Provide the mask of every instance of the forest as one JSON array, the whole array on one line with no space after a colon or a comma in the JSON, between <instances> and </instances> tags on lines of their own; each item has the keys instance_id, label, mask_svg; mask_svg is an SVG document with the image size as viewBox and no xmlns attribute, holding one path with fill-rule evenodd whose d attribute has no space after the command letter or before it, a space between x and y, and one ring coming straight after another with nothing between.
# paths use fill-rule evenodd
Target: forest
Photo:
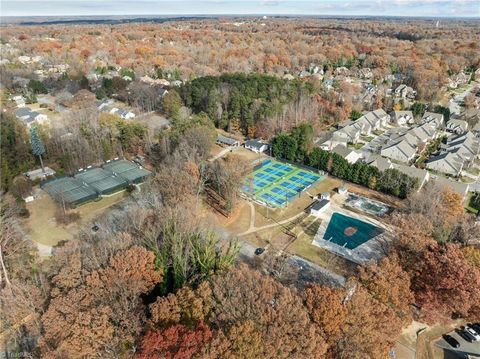
<instances>
[{"instance_id":1,"label":"forest","mask_svg":"<svg viewBox=\"0 0 480 359\"><path fill-rule=\"evenodd\" d=\"M417 179L408 176L395 169L388 169L382 172L375 167L358 161L354 164L350 164L346 159L336 153L320 149L318 146L314 148L312 140L313 136L313 128L307 124L303 124L298 127L292 129L291 133L283 133L274 138L272 142L272 155L278 158L305 164L315 169L321 170L341 179L351 182L404 199L415 190L418 189Z\"/></svg>"},{"instance_id":2,"label":"forest","mask_svg":"<svg viewBox=\"0 0 480 359\"><path fill-rule=\"evenodd\" d=\"M274 254L266 262L237 263L238 241L220 236L206 216L199 215L197 190L202 178L192 176L202 155L191 146L186 157L184 142L165 158L154 181L148 189L136 194L121 209L98 218L99 232L83 231L74 239L56 248L50 261L41 261L31 243L23 236L16 217L17 205L6 196L2 201L2 252L4 267L1 272L0 299L5 319L1 330L8 333L7 350L12 354L20 352L38 357L169 358L385 358L402 328L414 318L432 324L451 318L478 320L480 313L480 273L479 250L474 246L476 231L474 220L465 216L459 195L430 185L409 197L404 209L389 218L389 223L397 229L395 242L385 243L386 258L357 268L357 274L350 278L345 287L332 287L321 282L301 284L296 271L282 263L283 258Z\"/></svg>"},{"instance_id":3,"label":"forest","mask_svg":"<svg viewBox=\"0 0 480 359\"><path fill-rule=\"evenodd\" d=\"M339 155L314 147L314 138L337 123L361 117L363 111L384 108L387 112L403 107L382 93L401 82L418 91L412 110L417 118L433 108L448 117L449 109L438 104L444 97L449 76L480 68L479 22L466 20L434 22L430 20L277 18L259 19L185 19L156 22L7 25L0 36L2 59L10 60L0 65L1 99L7 110L0 113L1 188L0 207L0 335L4 356L41 358L290 359L317 358L386 359L401 333L414 320L433 327L454 321L480 321L480 255L477 218L465 212L463 198L453 190L428 183L418 191L417 181L393 169L382 171L361 162L352 165ZM285 252L273 247L261 257L242 253L243 238L230 233L219 221L239 212L240 188L253 169L252 162L233 152L211 161L219 129L243 138L261 138L271 143L273 157L296 163L372 190L398 204L397 209L382 219L392 238L380 242L382 259L351 265L343 285L333 285L320 275L307 280L299 268L290 263ZM22 173L45 164L62 176L116 157L144 156L154 176L137 190L130 188L124 200L95 217L96 230L86 224L69 240L61 241L47 258L30 239L23 224L30 214L23 199L39 181L28 181ZM38 125L30 129L15 117L11 95L25 93L27 105L46 92L54 98L54 105L68 109L55 117L56 125ZM156 129L141 121L126 120L97 108L99 102L111 98L133 107L143 114L154 113L168 119L168 126ZM383 90L367 104L358 96L363 85L332 77L337 69L350 71L357 79L366 67L372 70L371 84ZM33 64L22 66L17 60L20 55L41 56L44 69L63 63L69 69L55 78L35 79ZM139 80L146 75L152 80L182 80L178 86L153 85ZM333 82L328 86L312 74L312 66ZM480 208L479 193L470 198L470 206ZM305 79L298 73L310 72ZM89 79L102 76L98 83Z\"/></svg>"},{"instance_id":4,"label":"forest","mask_svg":"<svg viewBox=\"0 0 480 359\"><path fill-rule=\"evenodd\" d=\"M431 101L442 96L440 88L445 85L449 74L456 74L465 69L478 68L480 59L478 42L479 30L475 22L446 20L437 28L434 21L425 20L407 21L392 20L280 19L271 18L267 21L248 19L238 27L227 19L217 19L170 21L160 24L135 23L114 25L38 26L25 26L11 25L3 29L1 40L19 49L21 53L44 56L49 62L69 64L73 73L86 74L101 66L112 65L133 69L138 77L155 72L155 67L171 72L177 71L182 79L226 73L268 73L282 76L286 73L296 73L305 69L312 63L331 69L340 66L346 66L353 70L365 67L372 68L375 81L380 82L385 75L398 73L403 75L407 84L416 88L422 101ZM410 33L412 38L390 34ZM20 74L22 69L11 68Z\"/></svg>"},{"instance_id":5,"label":"forest","mask_svg":"<svg viewBox=\"0 0 480 359\"><path fill-rule=\"evenodd\" d=\"M310 84L280 79L276 77L256 74L226 74L216 77L210 76L198 78L186 84L181 90L182 97L186 105L196 112L205 112L214 120L217 127L230 131L236 128L253 136L255 125L269 117L276 115L285 110L285 105L298 108L298 103L305 98L312 97L313 89ZM307 105L302 113L295 112L298 119L307 120L303 112L307 111Z\"/></svg>"}]
</instances>

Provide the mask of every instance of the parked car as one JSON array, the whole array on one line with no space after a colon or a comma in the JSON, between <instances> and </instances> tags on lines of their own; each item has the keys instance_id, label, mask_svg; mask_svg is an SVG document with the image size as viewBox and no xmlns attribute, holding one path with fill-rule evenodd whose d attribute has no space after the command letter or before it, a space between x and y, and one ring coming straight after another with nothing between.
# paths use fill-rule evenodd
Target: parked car
<instances>
[{"instance_id":1,"label":"parked car","mask_svg":"<svg viewBox=\"0 0 480 359\"><path fill-rule=\"evenodd\" d=\"M476 331L476 333L480 335L480 323L468 323L468 326Z\"/></svg>"},{"instance_id":2,"label":"parked car","mask_svg":"<svg viewBox=\"0 0 480 359\"><path fill-rule=\"evenodd\" d=\"M479 341L480 339L480 335L474 329L467 325L464 329L467 332L474 338L474 341Z\"/></svg>"},{"instance_id":3,"label":"parked car","mask_svg":"<svg viewBox=\"0 0 480 359\"><path fill-rule=\"evenodd\" d=\"M255 255L260 255L266 250L263 248L259 248L255 249Z\"/></svg>"},{"instance_id":4,"label":"parked car","mask_svg":"<svg viewBox=\"0 0 480 359\"><path fill-rule=\"evenodd\" d=\"M462 329L457 329L459 328L455 329L455 330L459 336L463 338L466 341L470 343L472 343L474 341L474 337L466 331Z\"/></svg>"},{"instance_id":5,"label":"parked car","mask_svg":"<svg viewBox=\"0 0 480 359\"><path fill-rule=\"evenodd\" d=\"M443 334L443 339L451 346L455 348L459 348L460 347L460 343L454 338L451 336L447 334L445 334L444 336Z\"/></svg>"}]
</instances>

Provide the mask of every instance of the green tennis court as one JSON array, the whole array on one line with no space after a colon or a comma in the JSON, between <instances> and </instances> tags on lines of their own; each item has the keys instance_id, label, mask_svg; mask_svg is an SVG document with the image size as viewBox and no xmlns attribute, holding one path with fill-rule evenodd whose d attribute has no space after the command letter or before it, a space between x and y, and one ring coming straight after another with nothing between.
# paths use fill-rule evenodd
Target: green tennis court
<instances>
[{"instance_id":1,"label":"green tennis court","mask_svg":"<svg viewBox=\"0 0 480 359\"><path fill-rule=\"evenodd\" d=\"M269 206L277 208L285 207L289 202L300 195L303 191L323 177L311 171L289 164L280 162L275 160L267 160L262 165L255 169L252 175L247 179L242 187L242 191L248 196L252 197L256 200Z\"/></svg>"}]
</instances>

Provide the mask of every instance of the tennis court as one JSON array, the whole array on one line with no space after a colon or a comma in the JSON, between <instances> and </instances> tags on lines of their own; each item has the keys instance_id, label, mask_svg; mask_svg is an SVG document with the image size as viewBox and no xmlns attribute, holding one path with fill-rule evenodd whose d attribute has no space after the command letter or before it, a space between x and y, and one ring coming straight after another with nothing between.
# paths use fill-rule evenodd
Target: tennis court
<instances>
[{"instance_id":1,"label":"tennis court","mask_svg":"<svg viewBox=\"0 0 480 359\"><path fill-rule=\"evenodd\" d=\"M140 183L145 181L153 173L136 164L130 161L119 159L117 160L108 161L103 165L103 169L123 179L129 183Z\"/></svg>"},{"instance_id":2,"label":"tennis court","mask_svg":"<svg viewBox=\"0 0 480 359\"><path fill-rule=\"evenodd\" d=\"M41 188L45 190L53 198L60 203L64 203L70 206L75 206L96 199L98 196L97 192L90 186L77 179L70 177L60 177L42 183Z\"/></svg>"},{"instance_id":3,"label":"tennis court","mask_svg":"<svg viewBox=\"0 0 480 359\"><path fill-rule=\"evenodd\" d=\"M291 201L298 196L309 187L322 178L321 176L311 171L289 164L279 162L275 160L266 160L260 167L256 168L251 176L247 178L242 188L243 192L254 199L269 206L279 208L284 207Z\"/></svg>"},{"instance_id":4,"label":"tennis court","mask_svg":"<svg viewBox=\"0 0 480 359\"><path fill-rule=\"evenodd\" d=\"M79 180L88 185L94 188L96 192L102 195L113 193L126 188L128 184L125 180L119 177L112 174L112 173L100 168L91 168L89 169L83 170L77 173L74 177Z\"/></svg>"}]
</instances>

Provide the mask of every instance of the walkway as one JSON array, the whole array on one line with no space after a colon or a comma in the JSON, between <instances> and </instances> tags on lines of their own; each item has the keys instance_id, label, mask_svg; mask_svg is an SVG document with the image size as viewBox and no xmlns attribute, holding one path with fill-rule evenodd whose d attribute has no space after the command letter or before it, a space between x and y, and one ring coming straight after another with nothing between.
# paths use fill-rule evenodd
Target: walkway
<instances>
[{"instance_id":1,"label":"walkway","mask_svg":"<svg viewBox=\"0 0 480 359\"><path fill-rule=\"evenodd\" d=\"M263 230L276 227L281 225L286 224L296 219L305 213L302 211L299 213L289 218L270 224L259 227L255 227L254 225L255 215L255 210L253 205L251 205L252 214L251 215L250 228L246 231L238 235L239 236L243 236ZM252 223L252 218L253 220L253 226Z\"/></svg>"},{"instance_id":2,"label":"walkway","mask_svg":"<svg viewBox=\"0 0 480 359\"><path fill-rule=\"evenodd\" d=\"M240 147L236 146L231 146L224 148L224 149L214 156L213 156L210 158L209 159L210 162L212 162L224 156L230 152L232 152L238 149Z\"/></svg>"}]
</instances>

